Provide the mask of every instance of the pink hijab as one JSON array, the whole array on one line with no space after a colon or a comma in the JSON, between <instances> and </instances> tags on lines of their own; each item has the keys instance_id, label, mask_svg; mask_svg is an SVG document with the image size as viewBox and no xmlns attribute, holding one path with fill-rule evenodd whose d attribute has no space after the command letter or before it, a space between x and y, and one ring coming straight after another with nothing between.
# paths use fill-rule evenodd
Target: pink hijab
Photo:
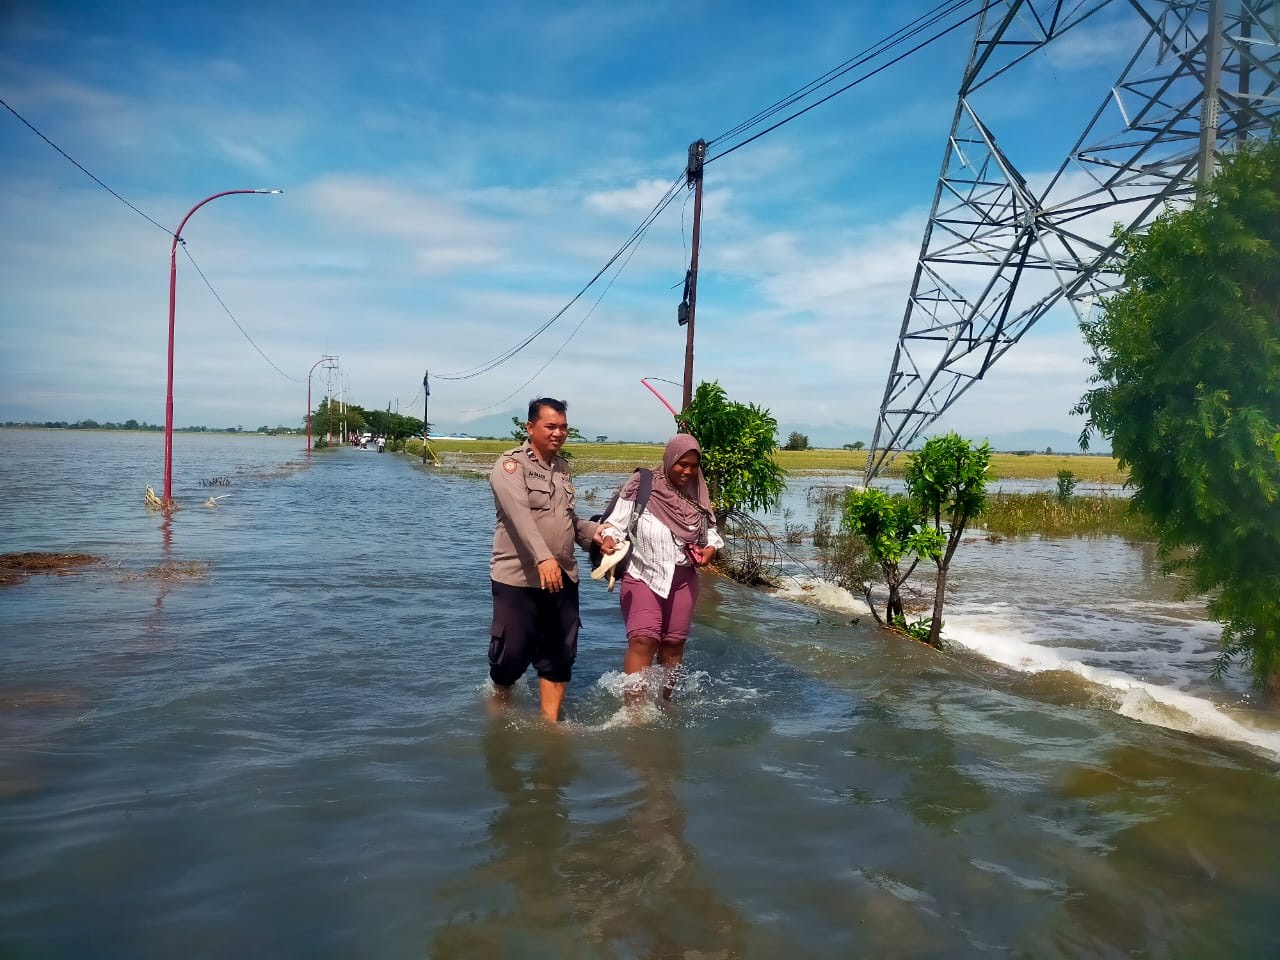
<instances>
[{"instance_id":1,"label":"pink hijab","mask_svg":"<svg viewBox=\"0 0 1280 960\"><path fill-rule=\"evenodd\" d=\"M666 444L661 470L654 470L652 490L646 509L665 524L678 539L686 543L699 544L709 525L716 522L705 480L700 468L683 488L676 488L668 478L668 473L679 459L691 451L697 452L701 462L701 451L697 440L690 434L677 434ZM620 492L621 499L635 500L640 478L633 473Z\"/></svg>"}]
</instances>

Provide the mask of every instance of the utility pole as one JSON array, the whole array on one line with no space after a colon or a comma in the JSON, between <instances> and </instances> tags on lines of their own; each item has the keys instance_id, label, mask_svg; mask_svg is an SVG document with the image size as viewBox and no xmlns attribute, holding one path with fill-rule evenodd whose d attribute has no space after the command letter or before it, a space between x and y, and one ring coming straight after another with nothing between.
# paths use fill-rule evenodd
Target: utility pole
<instances>
[{"instance_id":1,"label":"utility pole","mask_svg":"<svg viewBox=\"0 0 1280 960\"><path fill-rule=\"evenodd\" d=\"M327 421L327 439L329 446L332 446L333 436L334 411L333 410L333 368L331 364L326 366L326 408L328 412Z\"/></svg>"},{"instance_id":2,"label":"utility pole","mask_svg":"<svg viewBox=\"0 0 1280 960\"><path fill-rule=\"evenodd\" d=\"M312 421L311 410L311 378L316 366L334 359L336 359L327 355L321 357L311 368L308 373L307 382L307 410L306 421L307 443L307 455L310 459L312 449L311 436L311 425Z\"/></svg>"},{"instance_id":3,"label":"utility pole","mask_svg":"<svg viewBox=\"0 0 1280 960\"><path fill-rule=\"evenodd\" d=\"M429 370L424 370L423 386L424 394L423 443L423 450L422 459L424 466L427 462L428 452L428 443L429 427L428 414L430 390L429 385Z\"/></svg>"},{"instance_id":4,"label":"utility pole","mask_svg":"<svg viewBox=\"0 0 1280 960\"><path fill-rule=\"evenodd\" d=\"M700 139L690 144L686 172L686 184L694 187L694 202L691 261L685 280L684 297L678 309L678 324L687 326L683 382L682 409L688 408L692 400L693 384L694 332L695 325L697 280L700 240L701 212L703 181L703 172L707 143Z\"/></svg>"}]
</instances>

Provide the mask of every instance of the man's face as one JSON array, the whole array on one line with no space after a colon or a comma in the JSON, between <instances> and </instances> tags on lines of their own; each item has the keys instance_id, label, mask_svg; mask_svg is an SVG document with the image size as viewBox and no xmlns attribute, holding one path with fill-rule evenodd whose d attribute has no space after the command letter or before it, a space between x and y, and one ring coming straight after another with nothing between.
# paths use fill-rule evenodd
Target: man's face
<instances>
[{"instance_id":1,"label":"man's face","mask_svg":"<svg viewBox=\"0 0 1280 960\"><path fill-rule=\"evenodd\" d=\"M567 436L568 428L566 416L547 406L541 406L539 410L537 419L529 422L527 426L531 444L542 459L549 462L560 450Z\"/></svg>"}]
</instances>

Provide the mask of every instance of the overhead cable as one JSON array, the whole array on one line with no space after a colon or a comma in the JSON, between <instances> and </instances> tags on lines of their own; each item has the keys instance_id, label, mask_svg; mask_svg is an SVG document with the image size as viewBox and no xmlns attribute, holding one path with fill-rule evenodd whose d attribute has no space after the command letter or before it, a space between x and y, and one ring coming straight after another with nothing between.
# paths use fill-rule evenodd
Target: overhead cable
<instances>
[{"instance_id":1,"label":"overhead cable","mask_svg":"<svg viewBox=\"0 0 1280 960\"><path fill-rule=\"evenodd\" d=\"M145 213L110 187L81 164L69 155L27 120L5 101L0 98L0 104L46 143L119 201L123 203L139 215L172 237L173 232Z\"/></svg>"},{"instance_id":2,"label":"overhead cable","mask_svg":"<svg viewBox=\"0 0 1280 960\"><path fill-rule=\"evenodd\" d=\"M681 186L687 181L683 170L660 199L627 239L600 269L564 306L526 338L504 352L477 366L454 373L434 375L442 380L466 380L486 373L509 360L528 346L567 312L609 269L629 249L636 244L657 218L675 199Z\"/></svg>"},{"instance_id":3,"label":"overhead cable","mask_svg":"<svg viewBox=\"0 0 1280 960\"><path fill-rule=\"evenodd\" d=\"M574 338L602 301L614 283L625 269L647 232L647 225L624 259L590 308L551 356L525 381L501 399L486 407L470 409L461 412L468 413L482 413L500 406L521 391L531 383L553 362Z\"/></svg>"},{"instance_id":4,"label":"overhead cable","mask_svg":"<svg viewBox=\"0 0 1280 960\"><path fill-rule=\"evenodd\" d=\"M738 142L714 155L706 158L706 164L719 159L760 138L889 68L973 20L1002 0L953 0L942 13L911 29L902 28L903 36L894 39L888 38L871 48L875 52L854 58L793 94L715 139L720 140L742 133L783 109L803 99L808 94L857 67L864 65L887 50L941 22L945 16L975 2L982 2L980 6L971 13L890 60L861 75L856 79L744 140Z\"/></svg>"},{"instance_id":5,"label":"overhead cable","mask_svg":"<svg viewBox=\"0 0 1280 960\"><path fill-rule=\"evenodd\" d=\"M262 351L232 313L187 249L186 241L176 237L173 232L148 215L118 193L57 145L6 102L0 98L0 104L52 148L105 190L136 213L160 229L167 235L178 240L191 263L217 301L246 339L269 365L288 380L298 383L302 381L285 373Z\"/></svg>"},{"instance_id":6,"label":"overhead cable","mask_svg":"<svg viewBox=\"0 0 1280 960\"><path fill-rule=\"evenodd\" d=\"M282 370L261 350L253 339L239 322L205 275L188 250L185 241L181 241L183 250L190 262L224 311L250 344L266 362L282 376L295 383L302 383L300 379L290 376Z\"/></svg>"}]
</instances>

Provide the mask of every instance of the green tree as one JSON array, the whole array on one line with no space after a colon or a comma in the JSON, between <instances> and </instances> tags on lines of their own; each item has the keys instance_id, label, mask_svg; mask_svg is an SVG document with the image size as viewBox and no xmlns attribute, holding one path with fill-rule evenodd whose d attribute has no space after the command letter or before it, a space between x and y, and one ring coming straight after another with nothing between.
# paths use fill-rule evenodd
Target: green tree
<instances>
[{"instance_id":1,"label":"green tree","mask_svg":"<svg viewBox=\"0 0 1280 960\"><path fill-rule=\"evenodd\" d=\"M810 445L808 436L798 432L791 432L783 449L790 451L801 451L809 449Z\"/></svg>"},{"instance_id":2,"label":"green tree","mask_svg":"<svg viewBox=\"0 0 1280 960\"><path fill-rule=\"evenodd\" d=\"M1064 503L1069 501L1078 482L1073 472L1065 469L1057 470L1057 496L1059 501Z\"/></svg>"},{"instance_id":3,"label":"green tree","mask_svg":"<svg viewBox=\"0 0 1280 960\"><path fill-rule=\"evenodd\" d=\"M865 448L865 442L861 441L856 441L856 442L844 444L842 449L854 451L859 451Z\"/></svg>"},{"instance_id":4,"label":"green tree","mask_svg":"<svg viewBox=\"0 0 1280 960\"><path fill-rule=\"evenodd\" d=\"M365 426L364 411L354 404L343 405L336 402L331 404L328 397L322 398L311 418L311 429L313 437L323 434L326 438L331 431L335 436L340 434L344 421L349 431L359 431Z\"/></svg>"},{"instance_id":5,"label":"green tree","mask_svg":"<svg viewBox=\"0 0 1280 960\"><path fill-rule=\"evenodd\" d=\"M1105 301L1100 316L1081 324L1096 373L1075 411L1088 416L1082 446L1094 430L1111 441L1112 452L1129 472L1134 506L1154 521L1161 553L1169 568L1189 572L1192 589L1211 594L1209 614L1224 625L1215 672L1221 672L1237 657L1248 663L1272 700L1280 698L1280 467L1272 445L1280 423L1280 138L1244 147L1224 157L1219 174L1190 207L1166 210L1145 233L1121 233L1118 264L1124 280L1121 292Z\"/></svg>"},{"instance_id":6,"label":"green tree","mask_svg":"<svg viewBox=\"0 0 1280 960\"><path fill-rule=\"evenodd\" d=\"M877 622L906 627L905 614L900 591L922 558L933 558L943 550L944 538L922 523L917 507L908 497L898 494L892 495L875 488L849 491L840 524L844 530L859 536L865 541L871 559L879 566L888 590L885 616L882 621L873 603L869 586L865 592L868 604Z\"/></svg>"},{"instance_id":7,"label":"green tree","mask_svg":"<svg viewBox=\"0 0 1280 960\"><path fill-rule=\"evenodd\" d=\"M423 421L416 417L380 410L364 410L360 408L363 425L375 434L385 437L394 444L412 436L421 436L423 428ZM359 429L348 421L349 429Z\"/></svg>"},{"instance_id":8,"label":"green tree","mask_svg":"<svg viewBox=\"0 0 1280 960\"><path fill-rule=\"evenodd\" d=\"M911 456L905 477L910 497L924 522L937 536L937 542L946 544L943 550L930 554L937 568L934 604L927 640L933 646L939 646L947 578L950 564L968 522L981 513L985 505L987 476L990 459L990 446L985 442L976 447L955 432L928 439L920 451Z\"/></svg>"},{"instance_id":9,"label":"green tree","mask_svg":"<svg viewBox=\"0 0 1280 960\"><path fill-rule=\"evenodd\" d=\"M776 444L777 423L767 410L753 405L730 401L722 387L715 381L699 384L689 405L677 418L678 423L698 440L702 451L701 466L719 519L734 511L767 509L777 504L785 485L785 472L773 460Z\"/></svg>"}]
</instances>

